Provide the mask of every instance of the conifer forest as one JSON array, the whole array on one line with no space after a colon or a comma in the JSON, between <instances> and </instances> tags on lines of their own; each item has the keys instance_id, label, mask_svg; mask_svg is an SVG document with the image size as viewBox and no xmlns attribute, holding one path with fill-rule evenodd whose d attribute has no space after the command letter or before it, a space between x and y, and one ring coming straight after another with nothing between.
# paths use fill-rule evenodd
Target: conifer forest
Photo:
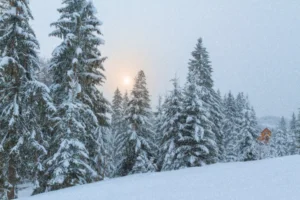
<instances>
[{"instance_id":1,"label":"conifer forest","mask_svg":"<svg viewBox=\"0 0 300 200\"><path fill-rule=\"evenodd\" d=\"M202 168L217 164L262 162L258 160L272 159L300 154L300 112L296 109L287 116L279 117L274 126L261 124L247 91L233 92L229 89L222 92L215 83L214 67L206 41L201 35L194 39L194 48L186 52L189 56L189 60L181 60L187 63L184 67L187 72L183 79L172 73L170 83L171 87L157 98L151 92L149 83L161 76L153 77L140 65L129 89L113 88L114 92L112 99L107 97L103 89L107 80L113 80L114 76L106 76L106 61L110 59L101 49L110 42L105 42L105 31L93 0L61 0L61 5L57 10L58 19L50 24L52 30L49 34L49 40L54 38L60 41L52 50L52 58L45 58L40 55L40 44L32 25L35 15L31 8L31 0L2 0L0 7L0 200L18 199L22 184L31 184L33 196L72 187L140 174L151 173L161 173L195 167Z\"/></svg>"}]
</instances>

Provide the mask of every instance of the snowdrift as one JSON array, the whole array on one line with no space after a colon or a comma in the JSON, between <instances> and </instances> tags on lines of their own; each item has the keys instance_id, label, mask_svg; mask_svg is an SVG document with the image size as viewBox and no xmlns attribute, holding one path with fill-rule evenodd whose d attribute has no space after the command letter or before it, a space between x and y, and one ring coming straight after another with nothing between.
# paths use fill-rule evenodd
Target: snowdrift
<instances>
[{"instance_id":1,"label":"snowdrift","mask_svg":"<svg viewBox=\"0 0 300 200\"><path fill-rule=\"evenodd\" d=\"M97 183L60 190L26 198L20 198L23 200L200 200L282 200L286 199L293 200L300 200L300 156L289 156L280 158L251 162L218 164L197 168L190 168L176 171L156 173L140 174L126 177L107 180Z\"/></svg>"}]
</instances>

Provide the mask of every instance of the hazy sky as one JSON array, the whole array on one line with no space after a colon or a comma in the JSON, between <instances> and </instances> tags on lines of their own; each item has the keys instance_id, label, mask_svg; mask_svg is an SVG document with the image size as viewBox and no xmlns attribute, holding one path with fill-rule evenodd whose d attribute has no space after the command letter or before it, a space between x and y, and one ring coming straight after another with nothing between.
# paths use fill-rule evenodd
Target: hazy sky
<instances>
[{"instance_id":1,"label":"hazy sky","mask_svg":"<svg viewBox=\"0 0 300 200\"><path fill-rule=\"evenodd\" d=\"M125 76L134 77L138 70L143 69L146 74L152 99L156 101L158 95L163 94L171 87L170 79L176 74L184 84L187 71L187 64L198 38L202 37L209 53L214 71L215 88L219 88L223 94L230 90L235 94L241 90L249 95L251 103L255 107L258 116L273 115L279 116L283 115L289 117L293 111L297 111L300 105L300 0L294 0L216 0L212 1L204 0L94 0L100 19L103 23L102 30L106 44L100 48L103 54L109 58L105 64L107 80L103 88L105 96L110 100L117 85L123 90L131 88L124 85L123 80ZM59 17L56 10L61 6L61 0L31 0L31 7L36 20L32 22L41 46L41 55L49 58L53 49L60 41L54 38L49 38L48 35L53 29L48 25Z\"/></svg>"}]
</instances>

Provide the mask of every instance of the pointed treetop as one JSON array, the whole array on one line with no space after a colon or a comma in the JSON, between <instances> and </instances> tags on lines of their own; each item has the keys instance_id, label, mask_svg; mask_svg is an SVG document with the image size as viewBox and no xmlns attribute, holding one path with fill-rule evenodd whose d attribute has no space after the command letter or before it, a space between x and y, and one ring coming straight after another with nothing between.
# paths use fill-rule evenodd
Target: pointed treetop
<instances>
[{"instance_id":1,"label":"pointed treetop","mask_svg":"<svg viewBox=\"0 0 300 200\"><path fill-rule=\"evenodd\" d=\"M197 85L202 86L209 88L212 88L214 84L212 79L212 75L213 69L212 71L211 63L209 59L209 55L206 49L203 45L202 38L199 38L194 51L192 53L192 58L189 63L189 70L188 79L190 79L194 78L197 83Z\"/></svg>"}]
</instances>

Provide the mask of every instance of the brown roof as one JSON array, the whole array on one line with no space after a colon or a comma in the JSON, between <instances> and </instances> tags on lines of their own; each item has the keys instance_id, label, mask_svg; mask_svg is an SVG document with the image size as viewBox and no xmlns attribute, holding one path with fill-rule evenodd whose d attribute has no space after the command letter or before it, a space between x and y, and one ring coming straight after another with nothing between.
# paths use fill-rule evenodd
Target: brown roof
<instances>
[{"instance_id":1,"label":"brown roof","mask_svg":"<svg viewBox=\"0 0 300 200\"><path fill-rule=\"evenodd\" d=\"M269 133L271 134L271 131L267 128L265 128L261 133L261 134L266 133L264 134Z\"/></svg>"}]
</instances>

